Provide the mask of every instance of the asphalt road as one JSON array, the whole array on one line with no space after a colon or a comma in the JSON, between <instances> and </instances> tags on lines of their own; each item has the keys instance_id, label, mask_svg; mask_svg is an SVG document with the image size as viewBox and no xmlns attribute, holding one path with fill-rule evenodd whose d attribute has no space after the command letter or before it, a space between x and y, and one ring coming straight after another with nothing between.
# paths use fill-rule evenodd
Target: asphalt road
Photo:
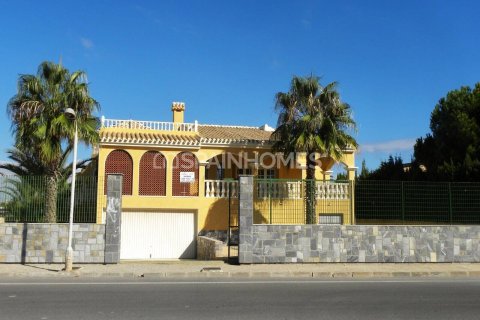
<instances>
[{"instance_id":1,"label":"asphalt road","mask_svg":"<svg viewBox=\"0 0 480 320\"><path fill-rule=\"evenodd\" d=\"M93 279L95 280L68 280L29 280L4 282L0 279L0 319L147 319L302 319L480 319L480 281L474 280L443 281L435 280L413 281L400 280L376 281L318 281L274 280L214 281L163 281L155 282L143 280L135 281Z\"/></svg>"}]
</instances>

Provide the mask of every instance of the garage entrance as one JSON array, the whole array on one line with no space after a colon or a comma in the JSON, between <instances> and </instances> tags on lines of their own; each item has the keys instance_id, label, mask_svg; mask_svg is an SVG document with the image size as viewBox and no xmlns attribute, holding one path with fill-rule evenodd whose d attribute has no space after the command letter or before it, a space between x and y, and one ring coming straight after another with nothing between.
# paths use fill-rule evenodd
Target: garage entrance
<instances>
[{"instance_id":1,"label":"garage entrance","mask_svg":"<svg viewBox=\"0 0 480 320\"><path fill-rule=\"evenodd\" d=\"M122 211L121 237L120 259L140 260L161 259L192 259L196 258L195 228L195 214L191 212L134 212Z\"/></svg>"}]
</instances>

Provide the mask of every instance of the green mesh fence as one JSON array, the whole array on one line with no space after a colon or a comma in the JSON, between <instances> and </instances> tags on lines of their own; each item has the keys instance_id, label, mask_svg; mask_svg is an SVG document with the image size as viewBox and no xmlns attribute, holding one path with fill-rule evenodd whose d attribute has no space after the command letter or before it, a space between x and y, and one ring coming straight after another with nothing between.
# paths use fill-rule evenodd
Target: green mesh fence
<instances>
[{"instance_id":1,"label":"green mesh fence","mask_svg":"<svg viewBox=\"0 0 480 320\"><path fill-rule=\"evenodd\" d=\"M40 176L0 176L0 216L4 217L6 222L24 222L39 223L46 222L45 201L47 195L46 191L48 181L46 177ZM89 176L77 176L76 181L74 209L74 222L87 223L92 223L96 222L97 208L97 204L102 205L104 201L104 196L97 203L97 186L98 184L97 177ZM57 222L61 223L68 222L70 209L71 184L69 180L61 179L57 182L56 216ZM100 185L103 186L103 179L100 177Z\"/></svg>"},{"instance_id":2,"label":"green mesh fence","mask_svg":"<svg viewBox=\"0 0 480 320\"><path fill-rule=\"evenodd\" d=\"M480 183L448 182L391 181L360 181L355 182L355 214L357 224L480 224Z\"/></svg>"},{"instance_id":3,"label":"green mesh fence","mask_svg":"<svg viewBox=\"0 0 480 320\"><path fill-rule=\"evenodd\" d=\"M352 223L352 203L351 201L352 183L348 181L324 181L302 180L276 179L254 179L254 224L306 224L308 207L306 204L309 197L307 195L309 189L312 192L313 204L310 209L313 210L313 223L330 224L348 224Z\"/></svg>"}]
</instances>

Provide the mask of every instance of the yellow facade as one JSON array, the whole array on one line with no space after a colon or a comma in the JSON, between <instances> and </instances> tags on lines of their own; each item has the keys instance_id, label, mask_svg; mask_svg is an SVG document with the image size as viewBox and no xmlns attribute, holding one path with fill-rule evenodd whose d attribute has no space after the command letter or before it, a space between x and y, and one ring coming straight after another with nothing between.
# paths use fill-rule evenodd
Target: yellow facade
<instances>
[{"instance_id":1,"label":"yellow facade","mask_svg":"<svg viewBox=\"0 0 480 320\"><path fill-rule=\"evenodd\" d=\"M207 196L206 191L206 180L215 178L215 166L210 164L209 160L219 155L230 154L236 159L245 158L250 159L244 162L250 173L257 175L260 168L254 159L258 159L270 152L270 145L263 143L221 143L195 142L199 135L196 124L182 126L160 123L153 125L149 123L128 121L116 121L103 126L100 130L101 141L98 150L98 166L99 186L103 186L103 181L105 174L105 163L108 156L113 150L124 150L129 154L133 162L132 189L132 195L122 195L122 211L182 211L195 212L197 219L197 230L226 230L228 226L228 198ZM158 151L166 158L166 196L149 196L139 195L139 177L140 159L147 151ZM199 163L198 178L199 188L198 196L172 196L172 189L173 174L172 165L175 157L182 152L189 152L195 155ZM306 177L305 162L305 156L300 156L297 160L300 166L293 168L283 165L276 169L275 178L286 179L301 179ZM354 157L354 152L349 150L341 161L348 169L349 179L353 180L355 176ZM181 105L174 105L172 109L174 124L183 123L183 111ZM152 143L152 135L166 137L166 139L178 138L179 143ZM318 169L316 176L318 180L330 180L330 170L332 163L329 168ZM352 223L352 207L346 204L342 210L344 215L343 223ZM237 173L236 167L224 168L224 179L236 178ZM99 205L97 211L97 223L105 222L105 208ZM106 203L103 187L98 187L98 203ZM269 213L264 212L259 215L268 219ZM257 205L260 211L262 204L260 200ZM284 204L278 203L279 208L285 208Z\"/></svg>"},{"instance_id":2,"label":"yellow facade","mask_svg":"<svg viewBox=\"0 0 480 320\"><path fill-rule=\"evenodd\" d=\"M304 199L285 199L281 200L275 199L263 199L254 201L254 224L305 224L305 214ZM352 203L349 198L345 200L317 200L315 210L318 215L341 216L342 224L352 224L354 220Z\"/></svg>"}]
</instances>

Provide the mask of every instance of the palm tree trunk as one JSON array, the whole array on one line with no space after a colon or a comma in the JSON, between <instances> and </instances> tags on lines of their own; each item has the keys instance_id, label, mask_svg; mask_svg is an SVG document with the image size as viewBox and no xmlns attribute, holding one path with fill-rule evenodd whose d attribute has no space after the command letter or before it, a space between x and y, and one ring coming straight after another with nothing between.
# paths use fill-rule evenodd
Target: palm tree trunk
<instances>
[{"instance_id":1,"label":"palm tree trunk","mask_svg":"<svg viewBox=\"0 0 480 320\"><path fill-rule=\"evenodd\" d=\"M307 155L306 189L306 224L315 224L317 223L315 206L316 208L315 184L315 166L316 164L312 152L309 152Z\"/></svg>"},{"instance_id":2,"label":"palm tree trunk","mask_svg":"<svg viewBox=\"0 0 480 320\"><path fill-rule=\"evenodd\" d=\"M46 223L57 223L57 206L58 184L58 180L56 176L47 176L46 179L45 205L45 217Z\"/></svg>"}]
</instances>

